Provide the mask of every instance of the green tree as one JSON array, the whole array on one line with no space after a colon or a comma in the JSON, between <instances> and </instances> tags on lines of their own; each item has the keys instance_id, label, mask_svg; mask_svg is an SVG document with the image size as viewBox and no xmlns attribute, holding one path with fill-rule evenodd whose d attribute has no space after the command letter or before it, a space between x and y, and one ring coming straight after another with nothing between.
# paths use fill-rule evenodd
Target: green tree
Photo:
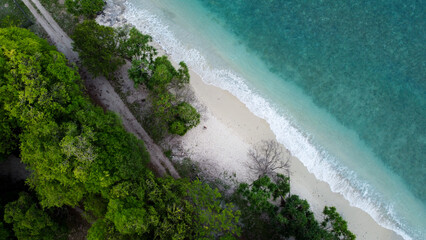
<instances>
[{"instance_id":1,"label":"green tree","mask_svg":"<svg viewBox=\"0 0 426 240\"><path fill-rule=\"evenodd\" d=\"M172 134L183 135L190 129L198 124L200 120L200 115L191 105L183 101L180 94L184 95L184 91L180 91L189 83L190 77L187 65L183 62L179 62L179 68L177 71L166 56L162 56L152 59L156 54L156 50L149 45L150 37L142 34L133 27L130 31L124 28L119 30L117 35L119 40L120 52L126 57L132 59L132 65L128 72L130 77L134 82L136 86L143 84L151 91L150 94L152 105L152 114L144 119L148 126L147 131L156 140L160 140L168 132Z\"/></svg>"},{"instance_id":2,"label":"green tree","mask_svg":"<svg viewBox=\"0 0 426 240\"><path fill-rule=\"evenodd\" d=\"M118 44L116 36L116 33L113 28L100 25L93 20L86 20L82 23L77 25L77 26L72 37L74 41L73 46L74 50L79 53L79 56L83 64L90 72L96 76L103 75L106 77L111 77L114 72L122 65L125 63L118 50Z\"/></svg>"},{"instance_id":3,"label":"green tree","mask_svg":"<svg viewBox=\"0 0 426 240\"><path fill-rule=\"evenodd\" d=\"M37 124L28 126L25 132L21 136L21 159L32 171L31 176L27 179L27 183L36 191L40 199L40 202L43 207L60 207L64 205L75 206L83 197L87 192L83 182L77 181L74 174L74 169L79 169L76 163L68 161L62 151L59 145L62 135L62 129L55 121L41 121Z\"/></svg>"},{"instance_id":4,"label":"green tree","mask_svg":"<svg viewBox=\"0 0 426 240\"><path fill-rule=\"evenodd\" d=\"M139 60L135 59L131 62L131 66L128 71L129 76L133 81L136 88L139 84L146 84L149 78L149 76L148 71L147 71L145 66L146 66L143 60Z\"/></svg>"},{"instance_id":5,"label":"green tree","mask_svg":"<svg viewBox=\"0 0 426 240\"><path fill-rule=\"evenodd\" d=\"M4 221L7 223L13 224L13 229L15 234L18 239L44 239L48 240L53 239L67 239L66 229L57 223L45 212L41 209L27 193L21 192L18 200L8 203L5 207Z\"/></svg>"},{"instance_id":6,"label":"green tree","mask_svg":"<svg viewBox=\"0 0 426 240\"><path fill-rule=\"evenodd\" d=\"M157 50L153 47L148 44L153 40L149 35L145 35L141 33L134 27L130 29L130 31L128 27L124 27L117 30L117 37L119 44L119 51L122 56L132 61L132 65L128 72L129 72L129 76L134 82L136 87L140 84L147 84L148 80L150 77L151 73L154 69L154 57L157 53Z\"/></svg>"},{"instance_id":7,"label":"green tree","mask_svg":"<svg viewBox=\"0 0 426 240\"><path fill-rule=\"evenodd\" d=\"M81 81L76 71L68 66L66 59L63 54L57 52L54 47L50 46L46 41L39 38L28 30L17 28L5 28L0 30L0 58L3 62L0 78L0 106L2 106L8 119L16 119L18 126L24 127L29 124L36 123L43 119L47 119L52 117L61 118L78 108L84 99L81 94Z\"/></svg>"},{"instance_id":8,"label":"green tree","mask_svg":"<svg viewBox=\"0 0 426 240\"><path fill-rule=\"evenodd\" d=\"M129 239L129 236L128 236L121 234L115 229L114 224L109 221L102 218L101 218L94 222L88 231L87 239L90 240L122 240ZM131 240L132 239L138 239L137 236L132 236Z\"/></svg>"},{"instance_id":9,"label":"green tree","mask_svg":"<svg viewBox=\"0 0 426 240\"><path fill-rule=\"evenodd\" d=\"M196 109L189 104L185 102L180 103L180 104L173 108L174 114L174 118L170 120L171 122L169 129L169 133L176 134L182 136L190 129L194 127L199 124L200 120L200 115L196 110Z\"/></svg>"},{"instance_id":10,"label":"green tree","mask_svg":"<svg viewBox=\"0 0 426 240\"><path fill-rule=\"evenodd\" d=\"M153 130L148 129L152 137L157 140L162 138L167 131L171 133L183 136L188 130L199 124L200 120L200 114L190 104L178 100L175 95L170 92L171 89L177 90L184 87L185 84L189 83L189 74L187 66L181 61L180 68L176 70L166 56L156 58L152 65L148 65L141 60L136 59L132 61L132 66L129 70L129 75L136 85L143 83L151 90L152 114L148 119L150 126L155 126Z\"/></svg>"},{"instance_id":11,"label":"green tree","mask_svg":"<svg viewBox=\"0 0 426 240\"><path fill-rule=\"evenodd\" d=\"M234 195L234 201L242 212L243 236L253 239L285 239L292 236L298 239L334 239L354 239L354 235L346 228L346 223L335 210L335 208L325 208L324 213L326 217L321 225L317 222L306 200L301 199L296 195L288 196L290 191L289 178L282 175L278 174L274 183L268 176L264 176L255 181L250 185L242 182Z\"/></svg>"},{"instance_id":12,"label":"green tree","mask_svg":"<svg viewBox=\"0 0 426 240\"><path fill-rule=\"evenodd\" d=\"M301 200L298 195L293 195L284 200L280 207L282 207L279 212L279 216L285 220L282 223L283 229L279 232L286 237L293 236L297 239L319 239L317 240L326 239L332 239L328 232L321 228L321 227L316 220L313 213L310 211L310 207L306 200Z\"/></svg>"},{"instance_id":13,"label":"green tree","mask_svg":"<svg viewBox=\"0 0 426 240\"><path fill-rule=\"evenodd\" d=\"M224 203L221 195L217 189L212 189L209 185L201 183L199 180L191 182L188 189L188 195L190 204L194 207L193 221L195 221L194 228L196 239L232 239L241 235L241 229L238 224L241 213L236 209L232 203Z\"/></svg>"},{"instance_id":14,"label":"green tree","mask_svg":"<svg viewBox=\"0 0 426 240\"><path fill-rule=\"evenodd\" d=\"M250 185L246 183L240 184L234 195L233 199L240 209L242 214L241 219L244 227L243 230L243 236L250 239L279 239L283 237L279 235L280 221L286 221L277 214L279 207L271 202L271 200L275 200L280 196L286 196L289 191L288 179L281 175L279 175L278 185L274 183L266 176L262 177L255 181Z\"/></svg>"},{"instance_id":15,"label":"green tree","mask_svg":"<svg viewBox=\"0 0 426 240\"><path fill-rule=\"evenodd\" d=\"M186 130L188 130L196 126L200 123L200 115L196 110L196 109L189 104L185 102L181 102L176 108L176 118L180 120L184 123Z\"/></svg>"},{"instance_id":16,"label":"green tree","mask_svg":"<svg viewBox=\"0 0 426 240\"><path fill-rule=\"evenodd\" d=\"M161 119L165 122L167 123L173 121L174 117L174 108L173 103L175 100L174 95L168 92L162 92L155 95L151 95L151 99L152 103L153 113L156 117Z\"/></svg>"},{"instance_id":17,"label":"green tree","mask_svg":"<svg viewBox=\"0 0 426 240\"><path fill-rule=\"evenodd\" d=\"M128 239L220 239L231 239L235 236L239 236L240 229L238 225L239 217L239 212L235 210L233 204L224 204L219 192L198 181L192 182L183 179L163 178L157 178L148 170L138 181L122 181L110 189L107 210L104 218L96 222L89 231L89 239L100 239L95 236L107 239L116 239L118 233Z\"/></svg>"},{"instance_id":18,"label":"green tree","mask_svg":"<svg viewBox=\"0 0 426 240\"><path fill-rule=\"evenodd\" d=\"M111 113L105 114L101 108L90 107L76 112L74 122L68 122L58 125L54 122L41 122L32 126L22 136L21 149L22 160L34 171L28 182L38 193L43 206L59 206L65 205L76 206L87 193L97 193L107 197L110 186L124 179L134 179L143 172L149 157L142 142L132 135L125 131L116 115Z\"/></svg>"},{"instance_id":19,"label":"green tree","mask_svg":"<svg viewBox=\"0 0 426 240\"><path fill-rule=\"evenodd\" d=\"M133 27L129 29L128 27L122 27L117 30L117 37L119 45L119 51L122 55L124 57L130 60L134 59L141 60L144 65L147 66L153 63L153 58L157 53L156 49L148 44L152 41L151 36L140 33L137 29Z\"/></svg>"},{"instance_id":20,"label":"green tree","mask_svg":"<svg viewBox=\"0 0 426 240\"><path fill-rule=\"evenodd\" d=\"M176 75L172 80L171 85L172 85L171 87L175 89L183 88L184 86L190 82L190 76L189 71L187 66L184 62L180 62L179 64L179 68Z\"/></svg>"},{"instance_id":21,"label":"green tree","mask_svg":"<svg viewBox=\"0 0 426 240\"><path fill-rule=\"evenodd\" d=\"M169 128L169 132L173 134L176 134L182 136L187 132L187 130L184 123L182 121L176 120L177 121L173 121Z\"/></svg>"},{"instance_id":22,"label":"green tree","mask_svg":"<svg viewBox=\"0 0 426 240\"><path fill-rule=\"evenodd\" d=\"M129 236L134 235L143 236L160 239L184 239L191 236L190 226L191 220L191 215L187 210L185 202L182 197L186 195L186 182L169 178L155 178L151 172L144 173L144 178L137 182L123 182L114 186L111 190L107 213L104 218L113 223L118 232Z\"/></svg>"},{"instance_id":23,"label":"green tree","mask_svg":"<svg viewBox=\"0 0 426 240\"><path fill-rule=\"evenodd\" d=\"M148 127L147 130L153 139L157 141L161 140L167 133L169 129L169 125L174 119L173 105L172 104L174 101L174 95L166 91L156 94L150 93L150 100L152 104L150 113L145 119L145 123Z\"/></svg>"},{"instance_id":24,"label":"green tree","mask_svg":"<svg viewBox=\"0 0 426 240\"><path fill-rule=\"evenodd\" d=\"M102 11L105 4L104 0L65 0L65 5L67 9L67 11L76 16L80 16L82 15L86 17L87 18L91 18L95 17L98 13Z\"/></svg>"},{"instance_id":25,"label":"green tree","mask_svg":"<svg viewBox=\"0 0 426 240\"><path fill-rule=\"evenodd\" d=\"M0 29L0 41L1 49L0 55L4 60L3 70L0 79L0 103L9 119L14 119L20 128L21 152L22 160L34 171L32 177L28 180L30 184L39 182L43 184L38 186L38 193L55 202L46 204L50 206L57 205L55 199L62 199L63 202L75 204L82 195L82 183L73 182L63 174L64 170L63 160L58 147L60 127L57 121L69 118L76 109L80 108L85 101L81 94L81 87L78 75L75 70L68 67L66 59L45 41L37 37L27 30L16 28ZM57 181L60 177L63 184ZM54 168L59 165L63 167Z\"/></svg>"},{"instance_id":26,"label":"green tree","mask_svg":"<svg viewBox=\"0 0 426 240\"><path fill-rule=\"evenodd\" d=\"M147 85L150 90L154 90L161 91L160 89L165 88L171 81L173 77L173 73L171 72L169 67L165 64L156 64L155 67L154 72L152 76L147 83Z\"/></svg>"},{"instance_id":27,"label":"green tree","mask_svg":"<svg viewBox=\"0 0 426 240\"><path fill-rule=\"evenodd\" d=\"M176 70L166 56L160 56L162 57L157 57L154 61L143 58L138 58L134 59L132 63L132 67L129 71L129 75L131 79L136 83L134 84L144 83L148 88L156 93L159 93L167 91L173 88L189 82L189 74L185 64L182 62L180 63L181 67L178 71ZM149 56L153 56L150 53Z\"/></svg>"},{"instance_id":28,"label":"green tree","mask_svg":"<svg viewBox=\"0 0 426 240\"><path fill-rule=\"evenodd\" d=\"M139 83L143 82L148 88L156 93L156 94L166 92L169 84L172 80L178 73L172 65L166 56L156 57L155 62L151 63L147 62L147 60L140 59L135 59L131 70L129 72L130 76L134 81ZM132 78L136 76L136 81Z\"/></svg>"},{"instance_id":29,"label":"green tree","mask_svg":"<svg viewBox=\"0 0 426 240\"><path fill-rule=\"evenodd\" d=\"M356 238L354 234L348 230L347 225L347 223L337 212L335 207L328 207L326 206L323 211L323 213L325 217L322 223L321 224L323 228L329 231L334 236L334 240L335 239L354 240Z\"/></svg>"},{"instance_id":30,"label":"green tree","mask_svg":"<svg viewBox=\"0 0 426 240\"><path fill-rule=\"evenodd\" d=\"M0 135L4 141L0 145L0 154L6 155L11 153L18 145L18 138L23 128L29 124L51 117L52 113L59 117L65 115L72 110L72 106L78 106L80 101L78 97L73 99L73 104L66 109L63 106L71 103L70 96L79 92L81 87L78 76L74 70L68 67L65 57L57 51L44 40L40 39L28 30L13 27L0 29L0 73Z\"/></svg>"}]
</instances>

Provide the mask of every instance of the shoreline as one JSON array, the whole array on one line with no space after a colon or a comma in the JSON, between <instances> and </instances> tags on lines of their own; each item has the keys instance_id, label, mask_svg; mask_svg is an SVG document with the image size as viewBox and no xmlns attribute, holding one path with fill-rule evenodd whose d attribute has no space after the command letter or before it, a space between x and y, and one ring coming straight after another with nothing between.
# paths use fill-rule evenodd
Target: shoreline
<instances>
[{"instance_id":1,"label":"shoreline","mask_svg":"<svg viewBox=\"0 0 426 240\"><path fill-rule=\"evenodd\" d=\"M198 74L190 69L191 79L190 85L194 91L196 98L201 105L205 106L206 110L203 114L201 122L196 128L190 130L185 136L179 139L183 147L193 160L208 165L217 165L218 169L230 173L235 172L238 180L243 181L247 179L244 163L247 158L247 152L251 146L263 140L276 139L268 123L263 119L256 116L236 97L227 91L215 86L206 84ZM290 162L291 192L307 200L317 219L321 217L324 206L335 206L337 210L348 223L348 228L360 239L403 239L400 235L379 225L371 216L361 209L353 206L341 194L332 192L328 183L318 180L297 158L292 157ZM102 24L119 25L127 22L123 15L124 1L115 1L114 7L109 0L107 8L110 7L104 16L112 13L112 17L106 19ZM153 46L159 50L159 55L167 55L160 45L153 39Z\"/></svg>"},{"instance_id":2,"label":"shoreline","mask_svg":"<svg viewBox=\"0 0 426 240\"><path fill-rule=\"evenodd\" d=\"M235 172L238 180L244 180L248 177L244 173L244 163L247 158L247 153L251 145L255 144L263 140L276 139L274 134L265 120L258 117L249 111L247 107L234 96L227 91L205 83L195 72L191 71L191 84L197 99L206 109L207 119L202 119L201 123L195 128L190 130L182 139L182 146L190 152L194 160L200 159L210 161L210 164L216 163L219 168L228 172ZM341 194L332 192L328 184L315 178L313 174L309 172L302 162L295 157L291 157L290 164L290 173L291 193L296 194L307 200L317 219L321 217L324 206L335 206L337 210L348 223L348 228L360 239L403 239L400 235L379 225L373 218L361 209L353 206ZM204 125L208 129L203 129Z\"/></svg>"}]
</instances>

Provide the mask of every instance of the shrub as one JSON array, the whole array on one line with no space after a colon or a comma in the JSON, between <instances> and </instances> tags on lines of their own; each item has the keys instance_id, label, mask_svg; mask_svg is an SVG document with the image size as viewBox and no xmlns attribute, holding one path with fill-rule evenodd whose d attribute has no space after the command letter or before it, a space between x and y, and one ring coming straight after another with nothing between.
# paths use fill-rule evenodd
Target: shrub
<instances>
[{"instance_id":1,"label":"shrub","mask_svg":"<svg viewBox=\"0 0 426 240\"><path fill-rule=\"evenodd\" d=\"M176 121L175 121L170 125L169 132L173 134L176 134L182 136L186 133L187 130L184 123L178 120Z\"/></svg>"},{"instance_id":2,"label":"shrub","mask_svg":"<svg viewBox=\"0 0 426 240\"><path fill-rule=\"evenodd\" d=\"M186 130L188 130L196 126L200 123L200 115L194 107L193 107L189 104L185 102L181 102L177 107L177 112L176 110L177 118L182 121L185 125Z\"/></svg>"}]
</instances>

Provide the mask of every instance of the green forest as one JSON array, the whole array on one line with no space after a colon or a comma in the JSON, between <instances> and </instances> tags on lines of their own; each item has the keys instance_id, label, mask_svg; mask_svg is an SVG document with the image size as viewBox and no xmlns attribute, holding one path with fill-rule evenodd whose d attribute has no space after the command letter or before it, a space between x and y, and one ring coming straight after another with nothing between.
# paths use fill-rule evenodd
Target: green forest
<instances>
[{"instance_id":1,"label":"green forest","mask_svg":"<svg viewBox=\"0 0 426 240\"><path fill-rule=\"evenodd\" d=\"M119 116L99 106L90 99L78 69L85 68L95 76L103 76L113 80L114 74L126 61L132 62L128 73L135 85L143 84L150 92L150 102L154 107L148 118L150 127L147 131L155 141L163 139L166 134L182 135L200 123L200 113L189 103L178 99L171 89L179 89L189 83L190 78L186 64L181 62L177 70L166 56L157 56L157 50L150 45L152 38L131 27L116 29L100 25L90 19L102 10L103 2L93 1L66 0L65 4L71 14L85 18L73 28L74 50L80 54L81 66L69 63L66 58L44 39L13 21L0 29L0 161L6 161L10 155L17 156L31 174L23 183L16 183L6 177L1 176L0 201L0 239L70 239L70 230L76 224L88 224L86 239L286 239L292 236L298 239L356 239L347 228L347 224L333 207L325 207L322 221L317 221L306 201L290 193L289 177L277 174L272 177L265 175L250 183L238 183L234 188L217 188L216 184L181 172L182 178L160 177L150 166L150 156L143 142L125 130Z\"/></svg>"}]
</instances>

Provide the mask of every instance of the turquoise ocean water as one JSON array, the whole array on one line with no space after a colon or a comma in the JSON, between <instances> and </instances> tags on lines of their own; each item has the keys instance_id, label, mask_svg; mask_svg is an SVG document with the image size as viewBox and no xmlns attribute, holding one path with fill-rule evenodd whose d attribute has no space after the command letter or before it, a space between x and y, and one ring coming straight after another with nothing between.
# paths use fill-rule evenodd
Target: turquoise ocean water
<instances>
[{"instance_id":1,"label":"turquoise ocean water","mask_svg":"<svg viewBox=\"0 0 426 240\"><path fill-rule=\"evenodd\" d=\"M271 0L265 1L243 0L126 0L126 18L144 32L152 35L175 61L183 60L208 83L218 86L229 91L245 103L254 114L267 120L278 139L319 179L329 183L333 191L343 194L352 204L366 211L380 224L395 231L407 239L426 239L426 233L426 92L426 31L425 2L412 0L362 1L293 1Z\"/></svg>"}]
</instances>

